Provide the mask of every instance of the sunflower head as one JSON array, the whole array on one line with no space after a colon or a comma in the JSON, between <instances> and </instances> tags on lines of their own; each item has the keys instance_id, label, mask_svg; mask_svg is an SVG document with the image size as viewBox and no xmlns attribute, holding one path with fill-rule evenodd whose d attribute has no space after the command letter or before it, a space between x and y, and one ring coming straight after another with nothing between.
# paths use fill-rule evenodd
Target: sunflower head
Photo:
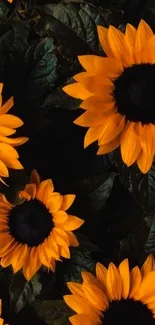
<instances>
[{"instance_id":1,"label":"sunflower head","mask_svg":"<svg viewBox=\"0 0 155 325\"><path fill-rule=\"evenodd\" d=\"M74 76L75 83L64 87L63 90L69 95L82 100L80 107L85 111L80 117L75 120L75 124L89 128L85 136L84 143L85 148L97 139L99 148L98 155L108 153L120 146L122 158L125 164L129 166L136 162L143 173L147 173L151 166L153 161L155 150L155 50L155 36L149 26L141 19L137 30L128 23L124 34L113 26L106 28L98 26L98 34L101 45L107 57L92 55L79 56L78 58L85 71Z\"/></svg>"},{"instance_id":2,"label":"sunflower head","mask_svg":"<svg viewBox=\"0 0 155 325\"><path fill-rule=\"evenodd\" d=\"M31 175L30 183L26 185L25 190L20 192L19 196L21 200L21 204L16 206L9 203L3 195L0 196L0 255L2 268L12 265L14 273L23 268L23 273L26 279L30 280L32 277L39 269L43 265L54 272L56 260L60 261L61 257L70 258L70 253L69 246L79 246L78 241L72 231L80 227L84 221L78 217L68 214L67 211L70 207L75 199L75 195L62 195L58 192L54 192L54 186L52 180L48 179L41 182L38 173L34 170Z\"/></svg>"},{"instance_id":3,"label":"sunflower head","mask_svg":"<svg viewBox=\"0 0 155 325\"><path fill-rule=\"evenodd\" d=\"M17 128L23 125L23 124L22 120L15 116L7 113L12 107L14 104L13 97L10 98L7 102L2 105L2 97L3 83L0 83L0 181L4 183L5 185L5 183L2 178L3 177L8 177L9 173L8 168L17 169L23 169L23 167L19 161L18 158L20 157L14 147L19 146L25 143L25 142L29 139L24 137L12 138L8 137L16 132L16 128Z\"/></svg>"},{"instance_id":4,"label":"sunflower head","mask_svg":"<svg viewBox=\"0 0 155 325\"><path fill-rule=\"evenodd\" d=\"M83 281L82 284L71 282L67 283L72 295L63 296L66 302L77 314L69 318L71 324L76 325L86 324L91 325L101 325L99 324L108 325L114 324L125 325L138 325L136 324L145 325L153 325L155 322L155 286L153 285L155 281L155 263L153 257L150 255L145 262L140 271L137 265L130 272L128 260L127 258L120 264L118 268L111 262L107 270L102 264L97 263L96 268L96 276L88 272L82 272L82 277Z\"/></svg>"}]
</instances>

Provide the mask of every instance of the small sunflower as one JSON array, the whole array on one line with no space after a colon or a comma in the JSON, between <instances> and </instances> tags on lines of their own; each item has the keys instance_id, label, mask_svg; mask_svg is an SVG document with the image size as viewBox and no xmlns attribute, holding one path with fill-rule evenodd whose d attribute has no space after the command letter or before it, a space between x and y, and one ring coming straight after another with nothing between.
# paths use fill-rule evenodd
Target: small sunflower
<instances>
[{"instance_id":1,"label":"small sunflower","mask_svg":"<svg viewBox=\"0 0 155 325\"><path fill-rule=\"evenodd\" d=\"M2 311L2 300L0 298L0 325L2 325L9 325L5 323L5 324L4 323L4 319L2 317L1 319Z\"/></svg>"},{"instance_id":2,"label":"small sunflower","mask_svg":"<svg viewBox=\"0 0 155 325\"><path fill-rule=\"evenodd\" d=\"M89 128L85 136L84 143L84 148L98 139L99 151L96 153L100 155L108 153L120 146L122 158L125 164L129 166L136 162L143 173L147 173L152 164L155 152L155 36L151 29L145 21L141 20L137 29L128 23L124 34L111 25L108 29L98 25L98 34L101 45L107 57L102 57L94 55L86 55L77 57L81 64L86 71L78 74L73 77L77 83L71 84L64 87L63 90L71 96L83 100L80 107L86 111L74 121L75 124Z\"/></svg>"},{"instance_id":3,"label":"small sunflower","mask_svg":"<svg viewBox=\"0 0 155 325\"><path fill-rule=\"evenodd\" d=\"M48 179L44 181L40 182L40 178L37 172L33 171L31 176L30 183L26 185L25 190L20 192L19 195L23 202L19 205L16 206L9 203L2 194L0 198L0 250L1 266L6 267L12 265L14 273L23 268L23 273L26 279L30 280L33 276L40 268L42 264L54 272L56 260L60 260L60 257L70 258L69 246L77 246L79 245L78 241L72 231L78 228L83 224L83 220L72 215L68 215L66 211L72 204L75 198L75 195L61 195L60 193L54 192L54 186L52 180Z\"/></svg>"},{"instance_id":4,"label":"small sunflower","mask_svg":"<svg viewBox=\"0 0 155 325\"><path fill-rule=\"evenodd\" d=\"M15 133L16 131L15 129L23 125L23 124L22 120L15 116L7 113L12 107L14 104L13 97L10 98L7 102L2 105L2 93L3 85L4 84L0 83L0 181L4 183L5 185L5 183L1 177L8 177L9 173L8 168L17 169L23 169L23 167L19 161L18 158L20 157L14 147L19 146L25 143L28 139L29 138L23 137L11 138L7 137Z\"/></svg>"},{"instance_id":5,"label":"small sunflower","mask_svg":"<svg viewBox=\"0 0 155 325\"><path fill-rule=\"evenodd\" d=\"M150 255L145 262L140 271L137 265L130 272L129 268L128 259L126 259L120 264L118 268L111 262L107 270L102 264L97 263L96 268L96 277L88 272L82 272L83 283L82 284L71 282L67 283L72 295L63 296L65 301L77 314L69 318L72 325L80 325L84 324L89 325L110 325L115 324L122 325L126 324L127 325L155 325L155 276L155 265L153 257Z\"/></svg>"}]
</instances>

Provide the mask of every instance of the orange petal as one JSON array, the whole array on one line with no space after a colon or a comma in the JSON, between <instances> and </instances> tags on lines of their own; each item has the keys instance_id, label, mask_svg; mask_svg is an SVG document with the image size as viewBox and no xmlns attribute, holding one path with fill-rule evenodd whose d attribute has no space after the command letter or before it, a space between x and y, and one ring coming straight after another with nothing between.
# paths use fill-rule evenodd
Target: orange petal
<instances>
[{"instance_id":1,"label":"orange petal","mask_svg":"<svg viewBox=\"0 0 155 325\"><path fill-rule=\"evenodd\" d=\"M13 251L9 252L1 258L1 266L4 268L9 266L10 264L11 266L12 260L12 252Z\"/></svg>"},{"instance_id":2,"label":"orange petal","mask_svg":"<svg viewBox=\"0 0 155 325\"><path fill-rule=\"evenodd\" d=\"M70 323L74 325L82 325L80 324L89 325L100 325L101 323L100 316L98 314L89 312L89 314L80 313L70 317L69 318Z\"/></svg>"},{"instance_id":3,"label":"orange petal","mask_svg":"<svg viewBox=\"0 0 155 325\"><path fill-rule=\"evenodd\" d=\"M22 120L19 118L13 115L9 114L4 114L0 115L0 125L5 126L11 128L16 128L20 127L24 124Z\"/></svg>"},{"instance_id":4,"label":"orange petal","mask_svg":"<svg viewBox=\"0 0 155 325\"><path fill-rule=\"evenodd\" d=\"M26 245L19 244L14 250L12 253L12 264L14 273L18 272L23 266L28 253L28 246Z\"/></svg>"},{"instance_id":5,"label":"orange petal","mask_svg":"<svg viewBox=\"0 0 155 325\"><path fill-rule=\"evenodd\" d=\"M56 240L55 242L53 238L51 235L47 237L45 241L46 245L46 250L49 252L47 253L51 255L49 256L55 260L60 260L60 256L58 246L56 242Z\"/></svg>"},{"instance_id":6,"label":"orange petal","mask_svg":"<svg viewBox=\"0 0 155 325\"><path fill-rule=\"evenodd\" d=\"M78 78L78 82L79 82L89 91L91 95L94 94L100 96L105 92L111 94L112 94L114 87L114 86L111 80L103 76L97 76L99 75L83 77L83 73L81 73L77 75L79 76L77 77L76 75L76 81L77 79ZM83 99L82 97L81 99Z\"/></svg>"},{"instance_id":7,"label":"orange petal","mask_svg":"<svg viewBox=\"0 0 155 325\"><path fill-rule=\"evenodd\" d=\"M102 290L97 286L96 286L93 284L87 284L85 283L82 285L85 296L92 305L93 306L98 310L99 310L103 311L107 309L108 305L108 299L106 295L103 290Z\"/></svg>"},{"instance_id":8,"label":"orange petal","mask_svg":"<svg viewBox=\"0 0 155 325\"><path fill-rule=\"evenodd\" d=\"M101 136L103 132L104 127L103 125L99 125L99 126L95 128L96 127L92 128L89 128L84 138L84 148L85 148L95 141L97 141Z\"/></svg>"},{"instance_id":9,"label":"orange petal","mask_svg":"<svg viewBox=\"0 0 155 325\"><path fill-rule=\"evenodd\" d=\"M78 83L75 83L68 85L62 88L64 92L65 92L69 95L75 98L84 100L90 96L92 95L82 84Z\"/></svg>"},{"instance_id":10,"label":"orange petal","mask_svg":"<svg viewBox=\"0 0 155 325\"><path fill-rule=\"evenodd\" d=\"M37 191L37 196L36 194L37 199L38 199L45 204L48 196L49 196L50 192L52 195L53 190L54 192L54 187L53 183L51 179L49 179L42 181L39 185Z\"/></svg>"},{"instance_id":11,"label":"orange petal","mask_svg":"<svg viewBox=\"0 0 155 325\"><path fill-rule=\"evenodd\" d=\"M80 109L81 108L88 110L90 112L98 112L106 114L106 113L110 113L111 111L115 111L115 104L112 96L106 93L101 96L92 96L83 101L80 105Z\"/></svg>"},{"instance_id":12,"label":"orange petal","mask_svg":"<svg viewBox=\"0 0 155 325\"><path fill-rule=\"evenodd\" d=\"M29 138L23 137L14 138L10 138L3 136L0 135L0 142L7 143L15 147L15 146L19 146L25 143L29 140Z\"/></svg>"},{"instance_id":13,"label":"orange petal","mask_svg":"<svg viewBox=\"0 0 155 325\"><path fill-rule=\"evenodd\" d=\"M100 125L101 125L107 121L107 117L106 116L102 116L101 113L89 112L89 111L84 113L75 120L74 119L74 123L80 126L87 127L96 127Z\"/></svg>"},{"instance_id":14,"label":"orange petal","mask_svg":"<svg viewBox=\"0 0 155 325\"><path fill-rule=\"evenodd\" d=\"M14 102L13 95L5 104L0 107L0 114L5 114L11 109L14 104Z\"/></svg>"},{"instance_id":15,"label":"orange petal","mask_svg":"<svg viewBox=\"0 0 155 325\"><path fill-rule=\"evenodd\" d=\"M35 170L36 169L32 170L30 177L30 183L33 183L38 187L41 181L40 182L40 177L37 171Z\"/></svg>"},{"instance_id":16,"label":"orange petal","mask_svg":"<svg viewBox=\"0 0 155 325\"><path fill-rule=\"evenodd\" d=\"M78 56L79 61L84 68L86 70L93 75L101 75L112 78L117 78L121 73L123 69L122 65L121 64L117 59L113 58L106 58L94 55L84 55L82 56Z\"/></svg>"},{"instance_id":17,"label":"orange petal","mask_svg":"<svg viewBox=\"0 0 155 325\"><path fill-rule=\"evenodd\" d=\"M61 210L60 210L56 212L55 212L53 216L53 222L56 224L62 224L67 221L68 217L68 215L65 211Z\"/></svg>"},{"instance_id":18,"label":"orange petal","mask_svg":"<svg viewBox=\"0 0 155 325\"><path fill-rule=\"evenodd\" d=\"M60 195L60 193L53 192L52 194L51 192L51 194L46 201L46 206L52 214L55 214L60 209L63 199L62 195Z\"/></svg>"},{"instance_id":19,"label":"orange petal","mask_svg":"<svg viewBox=\"0 0 155 325\"><path fill-rule=\"evenodd\" d=\"M107 287L109 295L109 297L113 300L120 300L122 295L122 282L120 274L118 270L114 264L112 263L110 263L108 268L107 275Z\"/></svg>"},{"instance_id":20,"label":"orange petal","mask_svg":"<svg viewBox=\"0 0 155 325\"><path fill-rule=\"evenodd\" d=\"M106 288L106 284L107 270L101 263L97 263L96 266L96 275L98 280L102 283L105 288Z\"/></svg>"},{"instance_id":21,"label":"orange petal","mask_svg":"<svg viewBox=\"0 0 155 325\"><path fill-rule=\"evenodd\" d=\"M63 199L61 206L61 210L65 210L64 211L68 210L73 203L75 199L76 195L72 194L67 194L69 195L65 195L64 194Z\"/></svg>"},{"instance_id":22,"label":"orange petal","mask_svg":"<svg viewBox=\"0 0 155 325\"><path fill-rule=\"evenodd\" d=\"M13 159L10 157L4 157L3 155L3 159L2 159L5 164L8 168L15 169L23 169L23 168L22 164L17 160L19 159L14 159L13 157Z\"/></svg>"},{"instance_id":23,"label":"orange petal","mask_svg":"<svg viewBox=\"0 0 155 325\"><path fill-rule=\"evenodd\" d=\"M47 248L46 250L46 242L43 243L38 246L38 250L39 258L42 264L48 268L50 269L50 264L51 254L47 253L49 252Z\"/></svg>"},{"instance_id":24,"label":"orange petal","mask_svg":"<svg viewBox=\"0 0 155 325\"><path fill-rule=\"evenodd\" d=\"M108 38L110 46L114 56L119 59L120 59L123 64L127 66L128 66L134 63L131 56L130 57L128 47L125 41L125 37L123 33L114 27L112 26L110 26L108 32Z\"/></svg>"},{"instance_id":25,"label":"orange petal","mask_svg":"<svg viewBox=\"0 0 155 325\"><path fill-rule=\"evenodd\" d=\"M69 240L67 235L65 231L64 230L57 227L54 227L52 231L51 239L53 236L54 241L59 245L62 246L66 246L66 244L69 245Z\"/></svg>"},{"instance_id":26,"label":"orange petal","mask_svg":"<svg viewBox=\"0 0 155 325\"><path fill-rule=\"evenodd\" d=\"M85 221L75 216L69 215L68 214L68 218L67 221L60 225L61 227L62 228L67 231L70 231L75 230L82 226L82 225L84 222Z\"/></svg>"},{"instance_id":27,"label":"orange petal","mask_svg":"<svg viewBox=\"0 0 155 325\"><path fill-rule=\"evenodd\" d=\"M122 158L124 162L128 167L132 165L137 159L139 155L141 150L140 139L135 130L136 123L130 121L124 130L123 133L121 137L121 152Z\"/></svg>"},{"instance_id":28,"label":"orange petal","mask_svg":"<svg viewBox=\"0 0 155 325\"><path fill-rule=\"evenodd\" d=\"M3 159L3 157L14 159L18 158L19 156L17 152L13 147L8 144L2 143L0 143L0 156L2 161Z\"/></svg>"},{"instance_id":29,"label":"orange petal","mask_svg":"<svg viewBox=\"0 0 155 325\"><path fill-rule=\"evenodd\" d=\"M96 277L91 273L86 271L82 271L81 274L82 278L84 283L89 284L94 284L94 285L99 287L100 285L100 283Z\"/></svg>"},{"instance_id":30,"label":"orange petal","mask_svg":"<svg viewBox=\"0 0 155 325\"><path fill-rule=\"evenodd\" d=\"M63 297L67 305L71 308L77 313L82 314L80 313L85 313L90 314L88 313L92 312L92 308L91 304L89 304L88 300L85 298L81 297L78 295L66 295Z\"/></svg>"},{"instance_id":31,"label":"orange petal","mask_svg":"<svg viewBox=\"0 0 155 325\"><path fill-rule=\"evenodd\" d=\"M114 56L109 45L108 36L108 29L104 27L99 25L98 27L97 25L97 28L99 40L104 52L105 52L108 57L112 57Z\"/></svg>"},{"instance_id":32,"label":"orange petal","mask_svg":"<svg viewBox=\"0 0 155 325\"><path fill-rule=\"evenodd\" d=\"M130 52L130 56L131 54L133 57L134 53L135 41L136 34L136 30L131 24L127 24L125 34L125 41L127 45Z\"/></svg>"},{"instance_id":33,"label":"orange petal","mask_svg":"<svg viewBox=\"0 0 155 325\"><path fill-rule=\"evenodd\" d=\"M70 246L78 247L79 245L79 243L76 237L71 231L67 231L68 239L69 237L69 242Z\"/></svg>"},{"instance_id":34,"label":"orange petal","mask_svg":"<svg viewBox=\"0 0 155 325\"><path fill-rule=\"evenodd\" d=\"M17 131L15 130L14 129L3 126L0 126L0 135L9 136L15 133Z\"/></svg>"},{"instance_id":35,"label":"orange petal","mask_svg":"<svg viewBox=\"0 0 155 325\"><path fill-rule=\"evenodd\" d=\"M41 263L38 256L38 249L37 247L33 247L32 249L31 247L30 254L27 255L27 258L24 265L23 269L23 273L25 277L28 280L26 281L30 281L31 279L40 268L41 267Z\"/></svg>"},{"instance_id":36,"label":"orange petal","mask_svg":"<svg viewBox=\"0 0 155 325\"><path fill-rule=\"evenodd\" d=\"M70 256L70 251L67 245L65 246L61 246L60 249L60 256L65 257L63 258L68 258L69 260Z\"/></svg>"},{"instance_id":37,"label":"orange petal","mask_svg":"<svg viewBox=\"0 0 155 325\"><path fill-rule=\"evenodd\" d=\"M155 265L155 263L154 258L152 254L150 254L147 258L142 267L141 270L143 276L150 272L154 269Z\"/></svg>"},{"instance_id":38,"label":"orange petal","mask_svg":"<svg viewBox=\"0 0 155 325\"><path fill-rule=\"evenodd\" d=\"M107 122L103 125L103 130L102 135L98 142L100 147L101 146L107 144L112 141L116 139L114 138L117 138L124 128L125 124L125 117L124 117L117 113L115 113L107 118Z\"/></svg>"},{"instance_id":39,"label":"orange petal","mask_svg":"<svg viewBox=\"0 0 155 325\"><path fill-rule=\"evenodd\" d=\"M82 297L84 297L83 286L81 284L74 282L67 282L67 285L71 292L71 293L76 295L76 294Z\"/></svg>"},{"instance_id":40,"label":"orange petal","mask_svg":"<svg viewBox=\"0 0 155 325\"><path fill-rule=\"evenodd\" d=\"M122 297L126 300L129 294L130 286L130 275L129 264L128 259L124 259L126 260L123 260L121 264L119 266L119 271L121 276L122 282Z\"/></svg>"},{"instance_id":41,"label":"orange petal","mask_svg":"<svg viewBox=\"0 0 155 325\"><path fill-rule=\"evenodd\" d=\"M9 175L8 169L7 168L5 164L0 160L0 175L4 177L8 177Z\"/></svg>"},{"instance_id":42,"label":"orange petal","mask_svg":"<svg viewBox=\"0 0 155 325\"><path fill-rule=\"evenodd\" d=\"M150 124L142 126L143 125L139 125L140 142L141 144L142 150L138 158L137 163L140 169L143 173L147 173L150 168L151 168L153 161L155 150L155 126L151 124Z\"/></svg>"},{"instance_id":43,"label":"orange petal","mask_svg":"<svg viewBox=\"0 0 155 325\"><path fill-rule=\"evenodd\" d=\"M143 54L142 52L145 47L145 46L147 42L153 35L153 33L151 29L147 23L143 20L141 20L138 26L137 33L136 31L135 48L135 57L136 63L142 63L143 61Z\"/></svg>"},{"instance_id":44,"label":"orange petal","mask_svg":"<svg viewBox=\"0 0 155 325\"><path fill-rule=\"evenodd\" d=\"M30 199L34 199L36 196L36 190L37 192L36 185L34 184L27 184L24 191L25 192L29 195Z\"/></svg>"},{"instance_id":45,"label":"orange petal","mask_svg":"<svg viewBox=\"0 0 155 325\"><path fill-rule=\"evenodd\" d=\"M101 155L112 152L114 150L120 145L120 137L117 137L117 138L110 142L105 144L105 145L100 146L97 152L97 155Z\"/></svg>"},{"instance_id":46,"label":"orange petal","mask_svg":"<svg viewBox=\"0 0 155 325\"><path fill-rule=\"evenodd\" d=\"M137 266L135 267L131 270L130 279L130 291L129 298L135 297L133 296L136 294L140 287L141 283L141 273L138 267Z\"/></svg>"},{"instance_id":47,"label":"orange petal","mask_svg":"<svg viewBox=\"0 0 155 325\"><path fill-rule=\"evenodd\" d=\"M149 298L150 298L150 297L155 295L155 286L153 285L152 285L155 281L155 271L151 271L153 272L149 272L146 276L144 276L142 280L141 285L138 291L134 296L134 299L138 300L142 300L143 302L145 298L145 300Z\"/></svg>"}]
</instances>

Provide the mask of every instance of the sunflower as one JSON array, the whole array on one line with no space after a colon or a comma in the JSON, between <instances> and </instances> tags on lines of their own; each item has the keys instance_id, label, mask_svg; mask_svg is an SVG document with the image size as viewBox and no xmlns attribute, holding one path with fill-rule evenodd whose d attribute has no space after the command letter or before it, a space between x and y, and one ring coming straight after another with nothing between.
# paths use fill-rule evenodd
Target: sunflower
<instances>
[{"instance_id":1,"label":"sunflower","mask_svg":"<svg viewBox=\"0 0 155 325\"><path fill-rule=\"evenodd\" d=\"M0 298L0 325L7 325L9 324L4 324L4 320L5 319L1 318L2 312L2 300Z\"/></svg>"},{"instance_id":2,"label":"sunflower","mask_svg":"<svg viewBox=\"0 0 155 325\"><path fill-rule=\"evenodd\" d=\"M82 272L83 283L81 284L69 281L68 286L73 295L65 295L64 298L65 302L78 314L69 318L71 324L76 325L101 325L99 324L108 325L117 324L122 325L126 324L127 325L131 324L134 325L140 324L141 325L151 325L155 324L155 271L153 271L155 263L153 257L150 255L145 262L140 271L137 265L130 272L129 267L128 259L126 259L120 264L118 268L111 262L107 270L102 264L97 263L96 268L96 277L88 272Z\"/></svg>"},{"instance_id":3,"label":"sunflower","mask_svg":"<svg viewBox=\"0 0 155 325\"><path fill-rule=\"evenodd\" d=\"M108 29L98 25L98 34L101 45L107 57L102 57L94 55L85 55L77 57L81 64L86 71L78 74L73 77L76 82L66 86L62 89L71 96L83 100L80 107L86 111L74 121L75 124L89 128L85 136L84 147L86 147L98 139L99 151L96 153L100 155L108 153L120 146L122 158L125 164L130 167L136 161L142 173L147 173L152 164L155 152L155 53L155 36L151 29L145 21L141 20L138 26L137 30L131 25L127 23L125 34L111 25Z\"/></svg>"},{"instance_id":4,"label":"sunflower","mask_svg":"<svg viewBox=\"0 0 155 325\"><path fill-rule=\"evenodd\" d=\"M7 137L15 133L16 131L15 129L23 125L23 124L22 120L15 116L7 113L12 107L14 104L13 97L10 98L7 102L2 105L2 93L3 85L4 84L0 83L0 181L4 183L5 185L5 183L1 177L8 177L9 175L8 168L17 169L23 169L23 167L19 161L18 158L20 157L14 147L18 146L23 144L29 139L24 137L11 138Z\"/></svg>"},{"instance_id":5,"label":"sunflower","mask_svg":"<svg viewBox=\"0 0 155 325\"><path fill-rule=\"evenodd\" d=\"M54 192L54 186L52 180L48 179L41 182L38 173L34 170L31 175L30 184L26 185L25 190L20 192L19 196L21 200L21 204L16 206L9 203L3 194L0 197L0 249L1 267L7 267L12 264L14 274L22 268L25 279L30 280L33 276L40 268L42 264L54 272L56 260L61 260L60 257L70 258L69 246L77 246L79 245L78 241L72 231L80 227L84 221L76 216L68 215L66 211L72 204L75 198L75 195L62 195L58 192Z\"/></svg>"}]
</instances>

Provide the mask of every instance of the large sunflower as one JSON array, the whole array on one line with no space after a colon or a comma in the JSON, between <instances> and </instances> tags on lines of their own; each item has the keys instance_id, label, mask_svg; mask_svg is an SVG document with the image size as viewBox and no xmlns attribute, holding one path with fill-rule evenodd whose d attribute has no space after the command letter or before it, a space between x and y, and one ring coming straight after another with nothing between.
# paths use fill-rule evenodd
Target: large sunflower
<instances>
[{"instance_id":1,"label":"large sunflower","mask_svg":"<svg viewBox=\"0 0 155 325\"><path fill-rule=\"evenodd\" d=\"M7 113L12 107L14 104L13 97L10 98L7 102L2 105L2 93L3 85L4 84L0 83L0 181L4 183L5 183L2 179L1 177L8 177L9 175L8 168L17 169L23 169L23 167L19 161L18 158L20 157L14 147L17 146L24 144L28 139L29 138L23 137L11 138L7 136L9 136L15 133L17 128L23 125L23 124L22 120L15 116Z\"/></svg>"},{"instance_id":2,"label":"large sunflower","mask_svg":"<svg viewBox=\"0 0 155 325\"><path fill-rule=\"evenodd\" d=\"M102 264L97 263L96 268L96 277L88 272L82 272L83 283L82 284L71 282L67 283L72 295L63 296L65 301L77 314L69 318L71 324L76 325L101 325L99 324L108 325L116 324L121 325L132 325L155 325L155 280L154 261L152 256L149 256L143 266L141 270L136 266L130 272L129 268L128 259L126 259L120 264L118 268L111 262L107 270Z\"/></svg>"},{"instance_id":3,"label":"large sunflower","mask_svg":"<svg viewBox=\"0 0 155 325\"><path fill-rule=\"evenodd\" d=\"M54 191L54 186L52 180L48 179L41 182L39 176L35 170L31 176L30 184L27 184L24 191L20 192L19 196L23 200L22 204L15 206L9 203L2 194L0 198L0 255L2 268L12 265L14 273L21 269L23 266L23 273L26 279L30 280L35 273L39 270L42 264L53 271L55 271L55 261L60 259L60 257L70 258L69 246L77 246L79 245L78 241L72 231L78 228L83 224L83 220L72 215L68 215L66 211L72 204L75 198L75 195L62 195Z\"/></svg>"},{"instance_id":4,"label":"large sunflower","mask_svg":"<svg viewBox=\"0 0 155 325\"><path fill-rule=\"evenodd\" d=\"M80 117L75 120L75 124L89 128L85 136L84 145L86 147L93 142L98 140L99 149L98 154L105 154L111 152L120 145L121 153L123 161L129 166L136 162L143 173L147 173L152 164L155 152L155 36L149 26L141 19L137 30L131 25L127 23L125 34L111 25L108 29L98 25L98 34L101 45L107 57L102 57L94 55L86 55L77 57L81 64L86 71L78 74L73 77L77 83L71 84L64 87L63 90L71 96L82 99L83 101L80 107L86 111Z\"/></svg>"}]
</instances>

